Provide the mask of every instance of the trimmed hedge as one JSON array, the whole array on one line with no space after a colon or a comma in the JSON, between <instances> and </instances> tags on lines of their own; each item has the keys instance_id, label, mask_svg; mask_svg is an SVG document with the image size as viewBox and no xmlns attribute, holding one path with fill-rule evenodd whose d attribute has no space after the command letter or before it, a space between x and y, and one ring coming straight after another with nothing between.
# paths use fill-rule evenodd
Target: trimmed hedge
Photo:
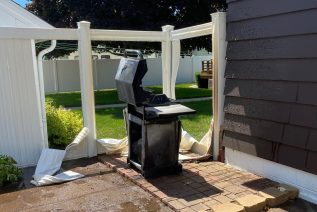
<instances>
[{"instance_id":1,"label":"trimmed hedge","mask_svg":"<svg viewBox=\"0 0 317 212\"><path fill-rule=\"evenodd\" d=\"M68 110L62 107L57 107L53 101L46 101L46 107L47 123L48 135L49 147L57 149L65 149L66 146L71 143L83 127L83 123L82 119L80 115L70 110Z\"/></svg>"}]
</instances>

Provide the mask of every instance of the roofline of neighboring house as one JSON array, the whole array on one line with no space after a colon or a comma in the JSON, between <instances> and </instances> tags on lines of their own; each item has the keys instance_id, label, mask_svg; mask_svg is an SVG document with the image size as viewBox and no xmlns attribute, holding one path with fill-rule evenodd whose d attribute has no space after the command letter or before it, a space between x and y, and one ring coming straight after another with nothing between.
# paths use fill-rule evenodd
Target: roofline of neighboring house
<instances>
[{"instance_id":1,"label":"roofline of neighboring house","mask_svg":"<svg viewBox=\"0 0 317 212\"><path fill-rule=\"evenodd\" d=\"M24 8L11 0L4 0L0 1L0 6L4 7L8 13L15 17L23 23L28 27L43 28L54 28L54 27L46 22L35 15L28 11Z\"/></svg>"}]
</instances>

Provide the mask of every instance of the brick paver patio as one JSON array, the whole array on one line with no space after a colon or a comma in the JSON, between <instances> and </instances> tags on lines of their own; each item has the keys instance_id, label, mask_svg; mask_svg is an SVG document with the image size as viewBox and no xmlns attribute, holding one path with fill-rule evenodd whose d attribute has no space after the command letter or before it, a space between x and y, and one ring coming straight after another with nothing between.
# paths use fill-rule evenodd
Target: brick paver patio
<instances>
[{"instance_id":1,"label":"brick paver patio","mask_svg":"<svg viewBox=\"0 0 317 212\"><path fill-rule=\"evenodd\" d=\"M128 167L125 157L115 156L108 156L104 155L99 157L101 161L114 169L119 173L123 175L137 184L145 190L151 193L157 197L163 202L175 210L184 211L202 211L209 210L214 206L218 204L233 202L238 198L252 194L257 194L262 190L279 184L270 180L248 172L238 170L223 163L214 161L195 163L183 163L183 171L180 175L164 176L152 179L145 179L136 171Z\"/></svg>"}]
</instances>

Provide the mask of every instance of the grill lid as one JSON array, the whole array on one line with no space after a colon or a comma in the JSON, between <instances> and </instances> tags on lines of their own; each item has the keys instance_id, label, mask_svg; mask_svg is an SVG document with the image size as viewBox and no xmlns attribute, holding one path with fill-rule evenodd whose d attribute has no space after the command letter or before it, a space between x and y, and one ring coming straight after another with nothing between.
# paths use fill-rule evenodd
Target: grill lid
<instances>
[{"instance_id":1,"label":"grill lid","mask_svg":"<svg viewBox=\"0 0 317 212\"><path fill-rule=\"evenodd\" d=\"M136 50L126 50L124 56L121 60L115 77L116 85L119 99L124 102L137 106L141 105L145 101L148 92L144 91L142 85L142 80L147 71L147 66L146 61L140 51Z\"/></svg>"}]
</instances>

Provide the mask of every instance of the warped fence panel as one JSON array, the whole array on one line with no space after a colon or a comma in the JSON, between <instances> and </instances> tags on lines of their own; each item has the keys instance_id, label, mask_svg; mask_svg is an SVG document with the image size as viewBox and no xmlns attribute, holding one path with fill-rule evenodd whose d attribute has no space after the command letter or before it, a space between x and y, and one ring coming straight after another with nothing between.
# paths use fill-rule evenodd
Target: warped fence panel
<instances>
[{"instance_id":1,"label":"warped fence panel","mask_svg":"<svg viewBox=\"0 0 317 212\"><path fill-rule=\"evenodd\" d=\"M48 60L43 62L45 93L54 93L74 91L80 91L79 63L78 60ZM116 88L114 79L120 59L102 59L100 60L93 60L93 64L94 84L95 90L108 89ZM206 56L197 56L181 58L177 79L176 83L190 83L195 81L194 73L202 70L201 62L204 60L211 60L211 54ZM148 71L143 81L144 85L162 85L162 65L161 58L147 58Z\"/></svg>"}]
</instances>

